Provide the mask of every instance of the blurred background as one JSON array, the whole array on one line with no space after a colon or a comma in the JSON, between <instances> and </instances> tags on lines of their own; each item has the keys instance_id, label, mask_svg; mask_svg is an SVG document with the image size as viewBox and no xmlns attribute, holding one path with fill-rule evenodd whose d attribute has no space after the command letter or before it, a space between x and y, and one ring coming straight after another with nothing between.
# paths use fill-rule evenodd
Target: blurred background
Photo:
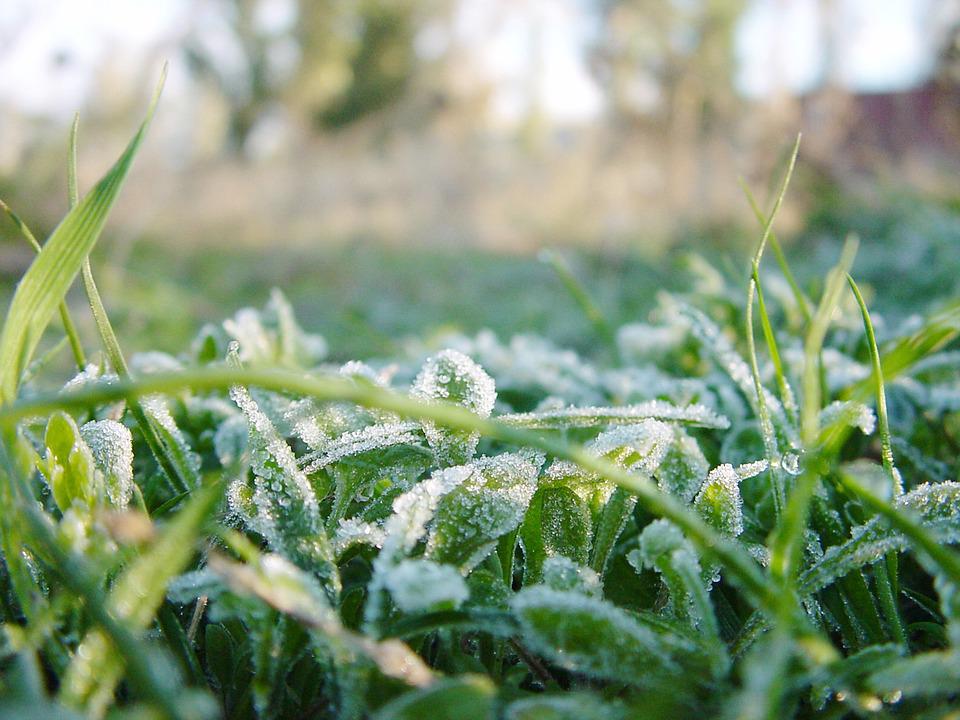
<instances>
[{"instance_id":1,"label":"blurred background","mask_svg":"<svg viewBox=\"0 0 960 720\"><path fill-rule=\"evenodd\" d=\"M133 132L165 60L171 67L160 110L95 258L106 301L132 346L178 350L203 321L217 319L244 303L262 304L273 284L289 294L307 326L330 335L336 356L382 352L389 336L447 327L539 330L575 344L582 330L552 271L535 259L540 247L559 247L613 319L642 317L658 288L684 284L691 250L738 278L759 232L739 182L744 180L766 208L798 131L803 131L801 158L778 228L801 272L819 273L847 231L857 231L865 243L857 268L868 281L911 278L900 293L894 281L877 300L912 311L956 291L960 253L960 0L22 0L0 1L0 195L43 237L66 211L65 142L74 111L81 112L79 178L87 189L108 168ZM31 256L12 224L0 222L0 285L6 297Z\"/></svg>"}]
</instances>

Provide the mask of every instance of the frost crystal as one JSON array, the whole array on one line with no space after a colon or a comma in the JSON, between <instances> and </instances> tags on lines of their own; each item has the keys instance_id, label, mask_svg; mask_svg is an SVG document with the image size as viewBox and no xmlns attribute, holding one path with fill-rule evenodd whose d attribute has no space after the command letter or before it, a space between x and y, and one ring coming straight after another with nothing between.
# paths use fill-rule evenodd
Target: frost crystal
<instances>
[{"instance_id":1,"label":"frost crystal","mask_svg":"<svg viewBox=\"0 0 960 720\"><path fill-rule=\"evenodd\" d=\"M820 411L819 418L820 427L825 428L835 424L858 428L864 435L869 435L874 432L876 425L876 417L872 409L862 403L850 401L835 401Z\"/></svg>"},{"instance_id":2,"label":"frost crystal","mask_svg":"<svg viewBox=\"0 0 960 720\"><path fill-rule=\"evenodd\" d=\"M141 405L144 411L157 425L158 429L178 456L192 478L199 478L201 463L200 457L193 451L182 432L175 422L164 397L157 395L152 395L141 398Z\"/></svg>"},{"instance_id":3,"label":"frost crystal","mask_svg":"<svg viewBox=\"0 0 960 720\"><path fill-rule=\"evenodd\" d=\"M415 379L411 392L414 397L427 400L444 400L459 404L483 418L489 417L496 401L496 393L494 381L480 366L467 356L455 350L447 349L428 359ZM422 429L439 462L446 466L465 462L474 456L480 433L449 430L438 426L430 421L422 421Z\"/></svg>"},{"instance_id":4,"label":"frost crystal","mask_svg":"<svg viewBox=\"0 0 960 720\"><path fill-rule=\"evenodd\" d=\"M410 490L395 499L393 503L393 513L384 525L385 537L383 551L379 557L389 557L410 552L426 532L426 525L432 518L441 499L470 476L473 470L471 466L457 466L436 472L430 477L418 483Z\"/></svg>"},{"instance_id":5,"label":"frost crystal","mask_svg":"<svg viewBox=\"0 0 960 720\"><path fill-rule=\"evenodd\" d=\"M399 445L414 445L418 443L416 432L418 426L414 423L404 422L396 422L368 426L361 429L343 434L327 446L322 453L315 453L301 459L306 463L303 471L309 475L345 458L374 450L387 448Z\"/></svg>"},{"instance_id":6,"label":"frost crystal","mask_svg":"<svg viewBox=\"0 0 960 720\"><path fill-rule=\"evenodd\" d=\"M440 500L425 552L433 559L456 564L465 575L493 549L499 537L519 526L536 489L536 483L543 456L531 456L527 453L514 453L483 458L471 463L469 476L453 491Z\"/></svg>"},{"instance_id":7,"label":"frost crystal","mask_svg":"<svg viewBox=\"0 0 960 720\"><path fill-rule=\"evenodd\" d=\"M766 463L761 461L736 468L729 464L723 464L710 471L694 502L695 509L706 521L722 533L732 536L739 536L743 531L743 521L742 500L739 489L739 481L766 470Z\"/></svg>"},{"instance_id":8,"label":"frost crystal","mask_svg":"<svg viewBox=\"0 0 960 720\"><path fill-rule=\"evenodd\" d=\"M339 556L352 547L359 544L369 545L378 548L382 547L385 539L385 531L379 526L353 518L341 519L333 540L333 547L335 554Z\"/></svg>"},{"instance_id":9,"label":"frost crystal","mask_svg":"<svg viewBox=\"0 0 960 720\"><path fill-rule=\"evenodd\" d=\"M636 425L626 425L612 428L601 433L586 446L590 451L600 456L606 456L623 465L629 470L649 475L653 473L659 466L666 454L670 443L673 439L672 429L665 423L655 420L645 420Z\"/></svg>"},{"instance_id":10,"label":"frost crystal","mask_svg":"<svg viewBox=\"0 0 960 720\"><path fill-rule=\"evenodd\" d=\"M729 425L729 421L703 405L697 404L678 406L659 400L654 400L638 404L615 407L571 407L541 412L507 414L498 418L501 422L522 427L538 429L565 428L584 428L642 422L650 419L671 422L679 422L707 428L726 429Z\"/></svg>"},{"instance_id":11,"label":"frost crystal","mask_svg":"<svg viewBox=\"0 0 960 720\"><path fill-rule=\"evenodd\" d=\"M129 428L114 420L89 421L80 428L80 435L91 450L96 467L103 475L108 498L113 505L120 508L126 508L133 493L133 459L132 438Z\"/></svg>"},{"instance_id":12,"label":"frost crystal","mask_svg":"<svg viewBox=\"0 0 960 720\"><path fill-rule=\"evenodd\" d=\"M296 564L320 570L328 576L334 587L338 586L336 567L320 518L317 498L305 474L299 469L293 452L245 388L235 385L230 390L230 396L246 416L250 431L249 440L251 463L255 478L252 503L256 510L256 530L263 534L272 548L293 560Z\"/></svg>"},{"instance_id":13,"label":"frost crystal","mask_svg":"<svg viewBox=\"0 0 960 720\"><path fill-rule=\"evenodd\" d=\"M708 474L709 464L697 442L679 427L674 427L672 441L669 445L654 474L660 489L681 499L686 503L691 502Z\"/></svg>"},{"instance_id":14,"label":"frost crystal","mask_svg":"<svg viewBox=\"0 0 960 720\"><path fill-rule=\"evenodd\" d=\"M573 591L602 599L602 581L598 573L592 569L579 564L562 555L555 555L547 558L544 562L542 572L544 584L555 590L562 591Z\"/></svg>"},{"instance_id":15,"label":"frost crystal","mask_svg":"<svg viewBox=\"0 0 960 720\"><path fill-rule=\"evenodd\" d=\"M465 580L455 568L424 559L407 559L390 568L385 574L383 582L397 606L404 612L421 612L440 609L456 609L470 596Z\"/></svg>"}]
</instances>

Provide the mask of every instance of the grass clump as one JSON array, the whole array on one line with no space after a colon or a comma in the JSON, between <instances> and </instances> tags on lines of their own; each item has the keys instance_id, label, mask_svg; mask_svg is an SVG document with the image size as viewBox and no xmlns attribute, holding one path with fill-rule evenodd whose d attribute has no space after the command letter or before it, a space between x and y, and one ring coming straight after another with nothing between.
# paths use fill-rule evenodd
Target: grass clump
<instances>
[{"instance_id":1,"label":"grass clump","mask_svg":"<svg viewBox=\"0 0 960 720\"><path fill-rule=\"evenodd\" d=\"M447 335L363 362L333 363L325 339L302 330L283 295L202 330L190 348L176 356L154 351L124 359L87 261L147 124L115 167L68 215L43 246L14 295L0 339L0 528L2 535L0 685L3 716L228 718L564 718L944 716L960 699L960 555L960 484L955 482L958 396L955 305L899 329L876 323L851 275L856 242L848 243L819 293L800 287L770 230L790 173L768 217L753 203L764 231L744 285L733 288L714 274L681 293L662 294L649 323L613 324L557 256L547 257L595 329L596 354L577 354L538 336ZM56 393L45 392L37 350L70 285L82 272L103 349ZM768 294L761 255L771 241L789 291ZM71 321L66 325L75 358L87 358ZM754 343L754 299L768 353Z\"/></svg>"}]
</instances>

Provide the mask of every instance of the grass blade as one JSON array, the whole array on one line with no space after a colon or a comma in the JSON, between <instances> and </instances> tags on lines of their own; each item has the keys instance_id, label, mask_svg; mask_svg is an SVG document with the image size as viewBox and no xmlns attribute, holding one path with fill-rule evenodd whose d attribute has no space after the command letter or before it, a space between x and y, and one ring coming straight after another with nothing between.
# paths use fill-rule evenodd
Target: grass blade
<instances>
[{"instance_id":1,"label":"grass blade","mask_svg":"<svg viewBox=\"0 0 960 720\"><path fill-rule=\"evenodd\" d=\"M53 232L17 286L0 337L0 404L10 404L16 397L22 372L28 364L50 320L105 226L109 211L117 197L151 121L163 84L164 71L144 121L122 155L86 198L70 211Z\"/></svg>"}]
</instances>

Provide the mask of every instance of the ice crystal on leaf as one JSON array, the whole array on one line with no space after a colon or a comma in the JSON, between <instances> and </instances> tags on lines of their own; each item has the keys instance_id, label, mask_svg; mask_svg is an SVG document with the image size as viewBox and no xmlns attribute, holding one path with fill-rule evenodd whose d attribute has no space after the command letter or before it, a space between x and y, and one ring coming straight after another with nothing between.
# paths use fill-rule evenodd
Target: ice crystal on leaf
<instances>
[{"instance_id":1,"label":"ice crystal on leaf","mask_svg":"<svg viewBox=\"0 0 960 720\"><path fill-rule=\"evenodd\" d=\"M134 484L133 471L133 456L132 437L129 429L120 423L112 420L102 420L85 423L80 429L80 436L90 449L97 470L102 473L108 498L112 505L118 508L125 508L132 497Z\"/></svg>"},{"instance_id":2,"label":"ice crystal on leaf","mask_svg":"<svg viewBox=\"0 0 960 720\"><path fill-rule=\"evenodd\" d=\"M536 483L543 457L524 453L512 453L478 459L469 465L470 473L461 484L440 499L428 539L426 551L429 558L458 566L465 575L492 550L500 536L518 527L536 490Z\"/></svg>"},{"instance_id":3,"label":"ice crystal on leaf","mask_svg":"<svg viewBox=\"0 0 960 720\"><path fill-rule=\"evenodd\" d=\"M400 562L386 572L383 582L397 606L404 612L423 612L458 608L470 595L464 578L453 566L440 564L426 559L408 559Z\"/></svg>"},{"instance_id":4,"label":"ice crystal on leaf","mask_svg":"<svg viewBox=\"0 0 960 720\"><path fill-rule=\"evenodd\" d=\"M483 418L489 417L496 401L496 393L494 381L480 366L467 356L455 350L448 349L428 358L415 379L411 392L414 397L426 400L442 400L458 404ZM439 462L445 466L461 464L473 457L479 440L479 433L442 428L429 421L422 421L422 429Z\"/></svg>"},{"instance_id":5,"label":"ice crystal on leaf","mask_svg":"<svg viewBox=\"0 0 960 720\"><path fill-rule=\"evenodd\" d=\"M585 428L634 423L641 423L647 420L659 420L667 422L678 422L703 427L723 429L729 426L729 421L703 405L695 404L681 407L659 400L653 400L633 405L610 407L571 407L540 412L507 414L497 418L502 422L520 427L540 429L561 428Z\"/></svg>"}]
</instances>

